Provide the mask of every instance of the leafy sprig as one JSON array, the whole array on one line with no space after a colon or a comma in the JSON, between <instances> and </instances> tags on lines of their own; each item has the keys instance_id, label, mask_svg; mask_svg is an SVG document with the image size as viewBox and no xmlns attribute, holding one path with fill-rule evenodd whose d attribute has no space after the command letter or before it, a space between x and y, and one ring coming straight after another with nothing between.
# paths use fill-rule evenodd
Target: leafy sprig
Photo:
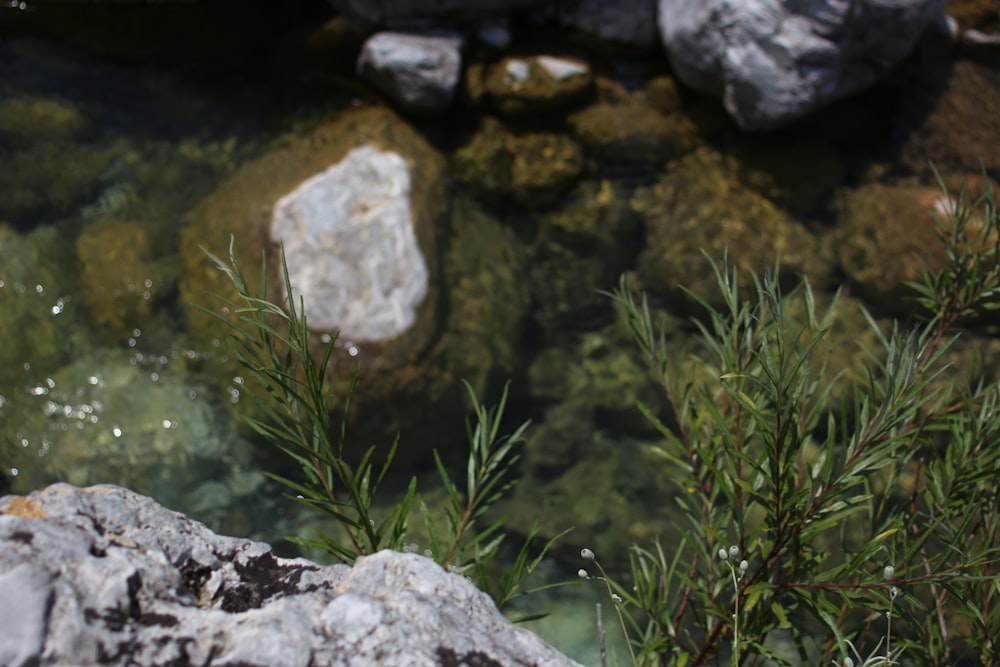
<instances>
[{"instance_id":1,"label":"leafy sprig","mask_svg":"<svg viewBox=\"0 0 1000 667\"><path fill-rule=\"evenodd\" d=\"M466 423L469 449L466 479L456 482L435 449L434 459L448 498L446 526L440 526L417 493L417 477L411 477L402 499L385 506L376 503L399 446L397 436L379 466L374 463L376 447L367 447L354 464L347 445L346 417L336 429L328 422L338 399L331 390L330 362L338 338L331 336L318 356L313 355L304 299L295 297L283 249L281 253L282 283L286 297L280 303L268 297L267 260L262 258L261 283L255 292L247 283L231 242L226 260L202 248L212 264L229 278L239 298L236 302L216 295L220 310L203 309L226 326L233 355L250 378L242 387L260 408L260 416L243 415L252 428L296 463L302 478L268 474L289 489L289 498L338 522L347 537L346 541L334 533L318 533L312 538L291 537L293 541L327 551L342 562L351 563L358 557L384 549L404 550L411 532L409 520L417 500L431 544L430 555L445 568L474 575L481 588L491 594L500 607L525 592L524 582L561 535L554 536L539 550L532 545L538 531L531 531L515 557L513 567L498 577L490 566L505 536L502 516L483 528L477 524L517 481L512 473L529 423L523 423L507 436L500 431L508 394L506 386L497 406L489 408L480 403L471 386L465 383L475 419ZM359 376L355 371L341 400L345 416Z\"/></svg>"},{"instance_id":2,"label":"leafy sprig","mask_svg":"<svg viewBox=\"0 0 1000 667\"><path fill-rule=\"evenodd\" d=\"M1000 553L1000 442L999 386L974 374L960 381L945 361L963 323L995 308L1000 281L1000 215L989 183L983 196L970 202L962 188L938 231L948 259L946 267L915 284L918 299L931 316L909 330L895 324L885 330L866 313L876 337L866 374L840 396L841 378L828 372L824 341L836 323L837 298L821 310L807 280L786 294L773 273L752 275L748 299L740 287L741 273L725 259L713 264L722 307L691 293L706 315L694 321L699 333L697 355L671 349L646 297L633 291L624 279L612 294L669 406L662 416L646 404L638 407L660 433L664 474L676 482L675 500L680 510L674 552L635 546L631 552L630 582L607 582L630 612L636 664L709 665L733 645L732 664L744 664L762 656L782 661L765 640L776 629L789 634L801 660L831 662L844 646L871 656L864 664L891 664L901 650L921 665L953 665L962 635L987 665L1000 661L995 637L1000 635L1000 591L995 584ZM880 614L871 608L890 609L900 631L890 656L888 630L880 653L872 643ZM713 557L724 544L733 544L749 563L733 587L732 574ZM871 574L885 562L897 564L891 588ZM810 637L824 636L826 640L813 649Z\"/></svg>"}]
</instances>

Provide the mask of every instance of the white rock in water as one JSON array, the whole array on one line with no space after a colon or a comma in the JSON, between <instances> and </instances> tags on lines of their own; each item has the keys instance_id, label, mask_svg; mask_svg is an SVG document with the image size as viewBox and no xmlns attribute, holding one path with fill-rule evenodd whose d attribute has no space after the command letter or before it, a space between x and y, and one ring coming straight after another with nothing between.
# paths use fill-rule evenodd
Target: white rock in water
<instances>
[{"instance_id":1,"label":"white rock in water","mask_svg":"<svg viewBox=\"0 0 1000 667\"><path fill-rule=\"evenodd\" d=\"M506 74L508 82L517 83L527 81L530 77L530 66L526 61L518 59L513 59L508 62L506 66Z\"/></svg>"},{"instance_id":2,"label":"white rock in water","mask_svg":"<svg viewBox=\"0 0 1000 667\"><path fill-rule=\"evenodd\" d=\"M428 292L428 270L413 228L409 199L410 181L408 164L400 155L366 145L351 151L342 161L306 181L276 203L272 219L271 239L283 242L293 291L304 298L310 329L340 331L342 338L355 342L378 342L392 339L406 331L415 322L416 310Z\"/></svg>"},{"instance_id":3,"label":"white rock in water","mask_svg":"<svg viewBox=\"0 0 1000 667\"><path fill-rule=\"evenodd\" d=\"M588 74L588 69L586 65L576 61L550 56L538 56L536 62L553 78L559 81L563 81L578 76L584 76Z\"/></svg>"}]
</instances>

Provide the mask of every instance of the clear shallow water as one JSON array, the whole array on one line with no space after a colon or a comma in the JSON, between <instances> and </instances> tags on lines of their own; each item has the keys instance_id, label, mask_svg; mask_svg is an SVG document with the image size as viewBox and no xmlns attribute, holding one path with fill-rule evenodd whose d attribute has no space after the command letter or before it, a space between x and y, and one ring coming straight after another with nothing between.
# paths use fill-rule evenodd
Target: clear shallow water
<instances>
[{"instance_id":1,"label":"clear shallow water","mask_svg":"<svg viewBox=\"0 0 1000 667\"><path fill-rule=\"evenodd\" d=\"M81 484L112 482L128 485L224 530L278 540L283 533L271 511L262 515L250 508L265 486L251 444L238 436L224 403L235 398L209 387L198 374L199 361L219 351L190 346L177 298L179 234L185 213L233 169L294 128L330 111L323 94L285 114L273 95L261 95L261 80L204 73L193 76L161 69L119 66L27 39L0 44L0 148L2 155L0 213L0 302L6 314L0 381L3 470L8 487L21 492L58 480Z\"/></svg>"},{"instance_id":2,"label":"clear shallow water","mask_svg":"<svg viewBox=\"0 0 1000 667\"><path fill-rule=\"evenodd\" d=\"M315 519L302 516L260 472L276 465L269 452L240 435L228 406L240 395L215 388L201 373L205 360L221 349L193 344L178 297L180 230L187 211L243 164L311 128L332 112L371 100L361 90L271 55L269 64L179 67L116 65L39 41L11 40L0 44L0 312L4 313L0 362L0 464L7 488L20 493L55 481L123 483L204 521L218 531L280 543L281 536L306 531ZM490 212L521 242L523 281L530 284L532 310L523 365L515 379L517 417L534 417L536 446L524 457L533 474L527 481L545 492L510 505L513 521L524 530L539 516L554 533L572 524L580 527L567 541L567 563L546 568L549 579L574 578L572 556L582 544L606 553L624 553L629 541L654 536L653 511L667 486L640 455L650 436L629 407L644 395L643 374L606 303L593 290L613 287L621 270L634 268L643 216L663 215L656 204L671 188L648 187L638 206L628 202L634 191L658 182L668 168L595 160L580 182L558 206L516 207L490 200L474 213ZM818 179L784 163L783 147L802 135L750 139L722 133L695 155L690 187L713 204L731 198L747 210L747 196L729 181L715 182L730 151L750 157L740 165L745 180L772 194L749 203L780 201L801 212L815 209L818 198L788 184L860 180L864 170L913 175L896 155L872 167L866 152L838 147L842 153ZM600 593L587 585L557 590L548 598L527 598L528 610L550 610L549 618L532 626L574 656L595 665L594 605ZM475 126L475 119L422 123L423 131L447 151L464 141L455 132ZM896 134L877 148L922 156L944 140L933 127L910 142ZM980 91L996 76L976 70L973 80ZM807 225L829 224L832 213L826 208ZM605 603L605 624L610 636L618 631ZM766 169L754 157L779 163L782 168Z\"/></svg>"}]
</instances>

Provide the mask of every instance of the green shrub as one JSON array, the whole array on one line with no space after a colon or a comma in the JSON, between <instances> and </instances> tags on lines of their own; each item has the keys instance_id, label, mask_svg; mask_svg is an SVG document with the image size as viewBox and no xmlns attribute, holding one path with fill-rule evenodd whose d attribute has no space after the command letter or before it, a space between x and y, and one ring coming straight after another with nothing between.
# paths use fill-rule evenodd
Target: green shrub
<instances>
[{"instance_id":1,"label":"green shrub","mask_svg":"<svg viewBox=\"0 0 1000 667\"><path fill-rule=\"evenodd\" d=\"M645 297L632 291L624 279L613 295L669 405L665 415L639 406L663 438L659 451L682 517L669 541L630 549L630 576L612 580L597 561L581 574L604 580L630 637L636 663L687 666L714 664L750 665L795 658L805 664L862 664L893 664L902 654L907 664L954 665L972 658L985 665L1000 665L1000 580L997 575L1000 552L1000 413L997 383L972 372L960 380L944 358L958 335L957 326L998 307L1000 216L989 183L985 195L971 203L960 191L952 215L940 220L940 239L948 251L949 267L912 286L929 317L907 329L895 324L885 331L868 315L878 339L866 376L841 397L830 392L843 385L825 369L821 343L831 327L833 307L819 310L807 280L785 295L773 274L751 278L751 297L740 299L739 272L724 261L713 268L726 306L718 310L693 293L708 315L695 321L704 352L695 357L669 347ZM781 642L797 656L775 648Z\"/></svg>"},{"instance_id":2,"label":"green shrub","mask_svg":"<svg viewBox=\"0 0 1000 667\"><path fill-rule=\"evenodd\" d=\"M310 352L310 333L302 299L296 301L282 250L281 259L285 294L291 295L283 305L269 299L266 260L262 260L261 285L256 293L246 283L231 241L227 261L203 249L207 256L232 282L242 303L234 303L220 297L221 310L205 310L230 328L230 348L250 379L244 388L258 405L263 418L244 416L250 427L294 461L302 474L298 479L269 474L290 490L289 498L333 519L342 528L341 535L319 533L313 538L290 537L292 541L324 550L346 564L382 549L405 550L410 535L409 520L414 503L419 501L416 478L412 477L403 500L383 513L376 510L376 497L395 456L398 438L376 471L374 446L368 448L355 464L350 461L345 421L336 430L328 423L336 397L331 394L328 372L337 337L332 337L317 360ZM502 518L486 526L476 525L516 481L510 473L518 458L527 422L506 436L499 431L507 397L507 387L495 408L484 407L466 383L475 419L467 424L469 452L464 485L454 481L436 451L435 462L448 499L443 529L423 502L419 503L431 557L448 570L471 576L501 607L524 592L522 585L559 536L552 538L533 556L530 548L536 531L530 533L515 558L515 563L498 577L490 567L504 538ZM347 411L351 391L341 399ZM354 374L351 390L358 380Z\"/></svg>"}]
</instances>

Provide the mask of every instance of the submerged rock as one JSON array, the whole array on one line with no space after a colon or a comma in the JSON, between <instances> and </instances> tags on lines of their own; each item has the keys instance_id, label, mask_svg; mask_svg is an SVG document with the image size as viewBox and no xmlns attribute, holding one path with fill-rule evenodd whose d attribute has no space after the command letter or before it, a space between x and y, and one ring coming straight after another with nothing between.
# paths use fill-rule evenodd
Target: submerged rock
<instances>
[{"instance_id":1,"label":"submerged rock","mask_svg":"<svg viewBox=\"0 0 1000 667\"><path fill-rule=\"evenodd\" d=\"M771 201L741 182L739 162L709 148L697 149L674 164L656 184L639 190L633 198L633 208L646 222L646 247L638 259L637 272L643 287L655 293L684 301L685 297L677 287L682 284L711 303L721 304L715 277L705 256L718 263L726 254L731 265L761 274L774 266L779 255L784 276L807 274L815 285L829 281L830 264L820 240Z\"/></svg>"},{"instance_id":2,"label":"submerged rock","mask_svg":"<svg viewBox=\"0 0 1000 667\"><path fill-rule=\"evenodd\" d=\"M208 364L220 385L226 387L243 372L220 343L230 332L221 322L199 310L201 305L213 305L208 292L237 300L233 286L205 257L200 245L222 254L232 234L249 286L260 285L260 252L268 252L271 299L281 299L276 238L285 240L294 289L305 296L317 353L323 336L341 332L330 366L333 393L343 399L356 368L360 378L350 403L348 457L375 445L387 447L400 434L399 459L412 462L462 440L464 405L461 378L468 379L481 396L497 379L509 377L512 353L483 354L483 349L516 350L520 336L520 299L509 300L494 309L494 301L519 279L517 273L503 269L511 255L501 246L470 253L460 266L451 266L452 248L465 238L465 232L451 229L444 158L394 112L379 107L346 111L305 136L276 149L242 168L192 211L182 235L183 275L180 286L193 334L205 350L221 349ZM332 423L339 426L344 401L337 400ZM496 273L480 288L478 273ZM472 314L461 282L471 287ZM254 410L250 400L239 403L240 410ZM474 328L476 335L456 335ZM300 203L290 206L292 192Z\"/></svg>"},{"instance_id":3,"label":"submerged rock","mask_svg":"<svg viewBox=\"0 0 1000 667\"><path fill-rule=\"evenodd\" d=\"M1 391L19 383L30 367L42 374L57 366L68 353L72 345L75 304L69 296L74 278L72 248L59 230L53 227L42 227L22 236L6 225L0 223L0 309L3 313L0 323L0 385Z\"/></svg>"},{"instance_id":4,"label":"submerged rock","mask_svg":"<svg viewBox=\"0 0 1000 667\"><path fill-rule=\"evenodd\" d=\"M932 180L931 165L937 170L976 174L982 169L993 175L1000 173L1000 125L995 120L1000 104L1000 68L971 60L942 57L925 65L916 83L899 103L901 119L895 121L907 129L896 133L902 142L899 151L901 160L913 173L923 174L928 181Z\"/></svg>"},{"instance_id":5,"label":"submerged rock","mask_svg":"<svg viewBox=\"0 0 1000 667\"><path fill-rule=\"evenodd\" d=\"M696 89L721 97L729 113L747 130L764 130L783 125L820 107L869 87L910 53L923 31L943 15L944 0L867 0L849 3L820 0L801 2L762 0L735 2L729 0L659 0L659 24L664 45L679 79Z\"/></svg>"},{"instance_id":6,"label":"submerged rock","mask_svg":"<svg viewBox=\"0 0 1000 667\"><path fill-rule=\"evenodd\" d=\"M917 307L914 301L917 293L905 283L918 280L924 272L941 270L946 266L947 258L945 250L937 236L938 222L935 216L947 218L948 198L939 188L919 185L892 185L872 184L844 194L841 198L837 236L837 255L848 279L866 300L888 313L899 316L910 315Z\"/></svg>"},{"instance_id":7,"label":"submerged rock","mask_svg":"<svg viewBox=\"0 0 1000 667\"><path fill-rule=\"evenodd\" d=\"M536 132L528 133L515 133L508 130L497 119L487 116L482 119L478 131L468 143L456 151L453 159L458 177L489 197L515 201L528 206L548 203L560 197L577 181L585 167L583 151L573 139L561 134Z\"/></svg>"},{"instance_id":8,"label":"submerged rock","mask_svg":"<svg viewBox=\"0 0 1000 667\"><path fill-rule=\"evenodd\" d=\"M691 150L697 142L697 128L686 118L678 114L666 116L649 107L635 104L612 104L600 103L588 107L571 115L568 120L572 132L588 150L604 160L614 163L629 163L633 162L658 163L681 156Z\"/></svg>"},{"instance_id":9,"label":"submerged rock","mask_svg":"<svg viewBox=\"0 0 1000 667\"><path fill-rule=\"evenodd\" d=\"M267 544L216 535L200 524L119 486L99 486L82 489L60 483L27 496L6 496L0 499L0 618L0 662L6 665L106 664L155 666L184 664L307 667L381 665L577 665L531 633L508 622L488 598L463 577L448 573L422 556L385 551L358 559L352 568L340 565L322 567L305 560L277 558Z\"/></svg>"},{"instance_id":10,"label":"submerged rock","mask_svg":"<svg viewBox=\"0 0 1000 667\"><path fill-rule=\"evenodd\" d=\"M38 140L56 141L79 138L92 130L89 118L72 104L61 99L31 95L22 95L9 98L0 103L0 133L13 141Z\"/></svg>"},{"instance_id":11,"label":"submerged rock","mask_svg":"<svg viewBox=\"0 0 1000 667\"><path fill-rule=\"evenodd\" d=\"M466 83L469 95L474 102L483 102L503 114L512 116L563 111L578 104L591 93L593 85L593 74L589 64L577 58L541 54L524 56L509 56L491 65L474 64L467 68Z\"/></svg>"},{"instance_id":12,"label":"submerged rock","mask_svg":"<svg viewBox=\"0 0 1000 667\"><path fill-rule=\"evenodd\" d=\"M155 304L173 289L177 277L170 261L154 260L152 242L142 224L107 219L84 227L76 243L77 258L80 265L80 288L85 302L95 323L107 329L117 338L123 340L133 335L134 329L147 327Z\"/></svg>"},{"instance_id":13,"label":"submerged rock","mask_svg":"<svg viewBox=\"0 0 1000 667\"><path fill-rule=\"evenodd\" d=\"M111 480L137 488L177 507L186 505L188 490L201 482L222 478L249 454L244 443L234 435L228 425L200 396L202 388L188 383L158 360L145 360L140 353L107 349L81 356L32 387L14 393L5 407L0 432L4 443L0 447L8 464L20 470L16 488L35 488L58 479L82 485Z\"/></svg>"}]
</instances>

